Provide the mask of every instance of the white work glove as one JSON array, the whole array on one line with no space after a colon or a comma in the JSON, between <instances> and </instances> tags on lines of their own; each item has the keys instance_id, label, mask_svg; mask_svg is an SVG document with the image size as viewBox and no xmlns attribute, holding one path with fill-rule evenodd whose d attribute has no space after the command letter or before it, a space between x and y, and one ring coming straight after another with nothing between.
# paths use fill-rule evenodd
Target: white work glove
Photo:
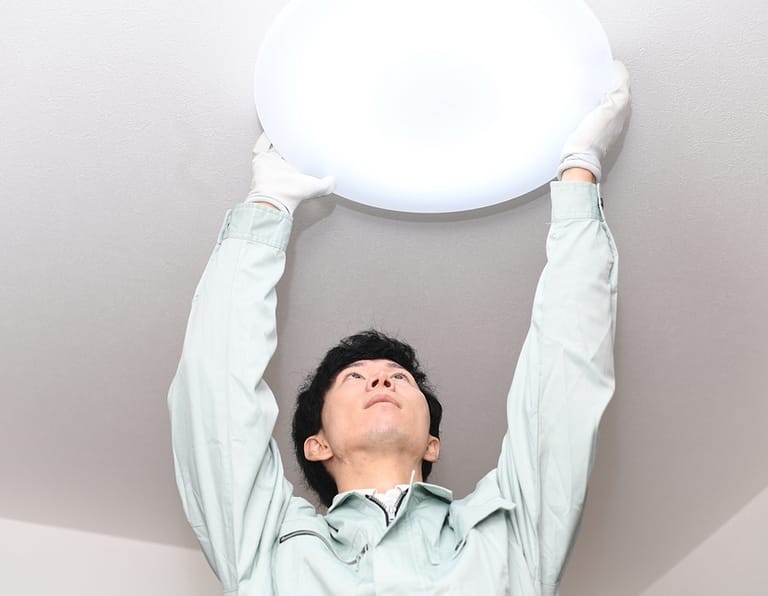
<instances>
[{"instance_id":1,"label":"white work glove","mask_svg":"<svg viewBox=\"0 0 768 596\"><path fill-rule=\"evenodd\" d=\"M570 168L581 168L591 171L597 181L600 182L602 172L601 163L610 147L620 135L630 111L630 94L629 75L625 66L619 61L614 61L615 83L614 89L605 95L600 105L587 115L565 142L561 155L561 161L557 171L557 179L561 179L564 171Z\"/></svg>"},{"instance_id":2,"label":"white work glove","mask_svg":"<svg viewBox=\"0 0 768 596\"><path fill-rule=\"evenodd\" d=\"M282 158L272 145L265 133L262 133L254 147L252 164L253 168L253 177L250 191L245 201L250 202L266 202L291 215L302 201L306 199L324 196L332 193L335 185L334 177L326 177L321 179L302 174Z\"/></svg>"}]
</instances>

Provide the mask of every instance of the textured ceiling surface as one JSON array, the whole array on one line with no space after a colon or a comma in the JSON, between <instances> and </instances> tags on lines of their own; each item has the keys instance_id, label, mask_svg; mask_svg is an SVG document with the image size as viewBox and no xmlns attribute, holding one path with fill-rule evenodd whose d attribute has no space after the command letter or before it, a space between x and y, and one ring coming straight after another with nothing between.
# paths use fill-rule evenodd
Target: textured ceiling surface
<instances>
[{"instance_id":1,"label":"textured ceiling surface","mask_svg":"<svg viewBox=\"0 0 768 596\"><path fill-rule=\"evenodd\" d=\"M252 106L251 74L259 40L282 2L185 3L12 0L3 4L0 22L0 246L0 399L0 516L188 546L193 545L174 487L165 396L179 353L190 299L226 209L246 195L250 174L250 147L259 129ZM726 3L648 0L590 2L633 77L633 115L619 151L611 157L604 186L607 214L621 252L616 398L606 414L582 530L566 576L564 593L575 595L637 595L768 485L768 398L768 243L764 181L768 151L768 6L761 0ZM295 388L328 346L344 334L374 325L402 336L416 346L447 407L442 458L433 478L463 496L493 464L503 431L504 397L528 323L533 291L544 257L548 201L543 188L522 199L485 210L455 215L415 216L381 212L335 198L303 207L297 217L286 274L279 287L279 350L267 374L283 408L277 437L289 461L286 427Z\"/></svg>"}]
</instances>

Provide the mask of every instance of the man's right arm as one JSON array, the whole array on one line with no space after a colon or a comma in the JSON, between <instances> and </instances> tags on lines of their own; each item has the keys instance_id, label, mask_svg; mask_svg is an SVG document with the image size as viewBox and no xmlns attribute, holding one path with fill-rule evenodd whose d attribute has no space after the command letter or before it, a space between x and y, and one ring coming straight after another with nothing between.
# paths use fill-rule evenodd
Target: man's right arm
<instances>
[{"instance_id":1,"label":"man's right arm","mask_svg":"<svg viewBox=\"0 0 768 596\"><path fill-rule=\"evenodd\" d=\"M285 250L293 221L291 215L302 200L328 195L333 189L333 178L318 179L300 173L278 155L265 135L261 136L254 149L252 186L246 202L232 209L227 215L216 246L195 293L179 367L169 393L177 483L188 518L213 569L224 585L225 593L234 596L246 580L266 596L272 584L272 550L293 489L283 475L283 468L275 441L271 437L278 407L262 375L277 345L275 325L276 287L285 267Z\"/></svg>"},{"instance_id":2,"label":"man's right arm","mask_svg":"<svg viewBox=\"0 0 768 596\"><path fill-rule=\"evenodd\" d=\"M271 582L271 551L293 488L284 478L282 464L272 434L278 407L262 375L276 347L275 316L276 298L275 287L284 270L286 246L292 221L287 215L261 205L246 203L236 206L229 213L194 296L180 363L169 393L173 447L177 483L187 517L209 561L228 594L236 594L243 577Z\"/></svg>"}]
</instances>

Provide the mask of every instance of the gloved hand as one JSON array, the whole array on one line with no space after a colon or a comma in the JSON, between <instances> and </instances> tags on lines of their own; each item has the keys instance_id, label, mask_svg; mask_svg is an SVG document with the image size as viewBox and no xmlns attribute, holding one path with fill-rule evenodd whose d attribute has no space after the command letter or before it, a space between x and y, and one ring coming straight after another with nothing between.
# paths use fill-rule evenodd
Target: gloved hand
<instances>
[{"instance_id":1,"label":"gloved hand","mask_svg":"<svg viewBox=\"0 0 768 596\"><path fill-rule=\"evenodd\" d=\"M597 181L600 182L602 172L601 163L610 147L620 135L630 111L630 94L629 75L625 66L620 61L614 61L615 88L605 95L600 105L587 115L566 141L561 154L561 161L557 173L558 180L562 178L563 172L570 168L581 168L591 171Z\"/></svg>"},{"instance_id":2,"label":"gloved hand","mask_svg":"<svg viewBox=\"0 0 768 596\"><path fill-rule=\"evenodd\" d=\"M302 174L282 158L272 145L265 133L262 133L254 147L253 168L253 177L250 191L245 201L260 202L266 202L291 215L299 205L302 200L324 196L332 193L335 185L334 177L327 177L320 179L307 175Z\"/></svg>"}]
</instances>

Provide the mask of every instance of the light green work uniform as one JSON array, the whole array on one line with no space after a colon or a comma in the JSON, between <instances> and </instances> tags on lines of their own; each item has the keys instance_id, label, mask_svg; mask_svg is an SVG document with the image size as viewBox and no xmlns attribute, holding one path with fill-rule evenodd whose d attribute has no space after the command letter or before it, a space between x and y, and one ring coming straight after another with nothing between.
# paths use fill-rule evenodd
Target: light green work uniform
<instances>
[{"instance_id":1,"label":"light green work uniform","mask_svg":"<svg viewBox=\"0 0 768 596\"><path fill-rule=\"evenodd\" d=\"M587 183L557 182L552 183L552 220L547 241L547 262L536 291L531 326L519 359L507 403L508 428L497 465L465 499L453 500L449 489L423 483L412 483L391 524L379 505L357 492L340 494L324 516L307 501L293 496L272 434L278 407L262 375L276 346L275 315L277 283L283 272L292 219L277 211L254 204L240 204L229 212L194 297L180 364L169 393L177 481L186 515L227 595L250 596L555 595L581 517L600 418L614 391L613 342L615 325L617 257L613 240L603 218L597 186Z\"/></svg>"}]
</instances>

